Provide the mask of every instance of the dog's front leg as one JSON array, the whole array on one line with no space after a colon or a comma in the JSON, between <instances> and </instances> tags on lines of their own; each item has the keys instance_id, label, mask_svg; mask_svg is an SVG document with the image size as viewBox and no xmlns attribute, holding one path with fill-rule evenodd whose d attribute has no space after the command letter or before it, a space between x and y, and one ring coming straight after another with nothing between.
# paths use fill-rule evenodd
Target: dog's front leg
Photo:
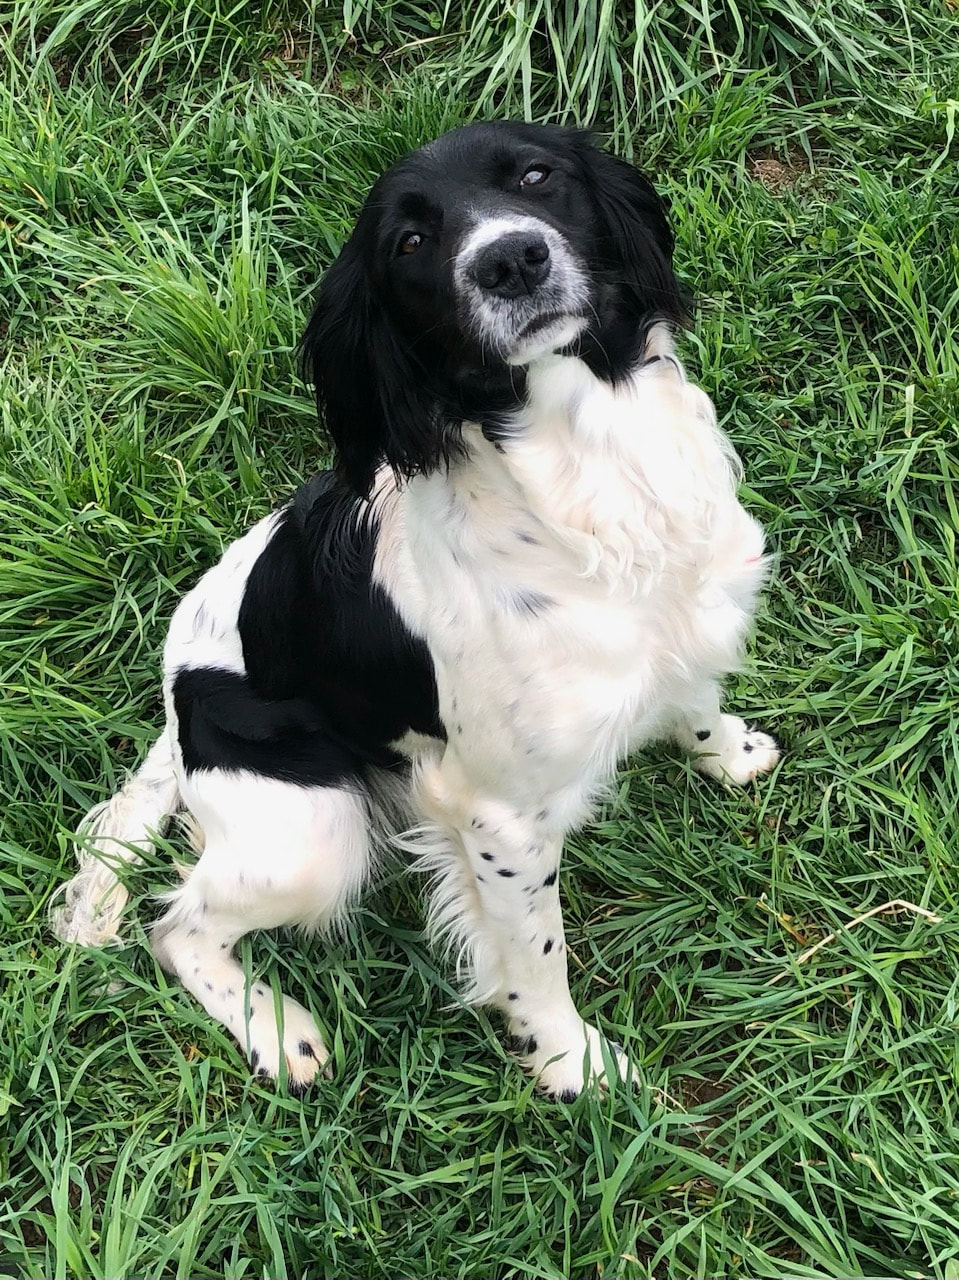
<instances>
[{"instance_id":1,"label":"dog's front leg","mask_svg":"<svg viewBox=\"0 0 959 1280\"><path fill-rule=\"evenodd\" d=\"M455 936L470 959L474 998L497 1006L505 1015L513 1047L547 1093L569 1101L591 1081L603 1081L607 1070L601 1033L581 1019L569 992L566 945L559 891L562 833L551 828L549 805L531 813L476 791L449 751L442 763L422 772L418 789L421 808L448 835L447 851L433 859L439 874L433 913L441 927ZM607 1044L605 1056L623 1078L630 1073L620 1049Z\"/></svg>"}]
</instances>

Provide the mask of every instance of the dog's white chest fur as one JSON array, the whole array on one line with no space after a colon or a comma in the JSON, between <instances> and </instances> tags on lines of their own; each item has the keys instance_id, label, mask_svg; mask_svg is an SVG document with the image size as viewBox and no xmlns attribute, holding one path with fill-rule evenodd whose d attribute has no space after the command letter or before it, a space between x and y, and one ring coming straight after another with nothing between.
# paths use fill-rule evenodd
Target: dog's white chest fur
<instances>
[{"instance_id":1,"label":"dog's white chest fur","mask_svg":"<svg viewBox=\"0 0 959 1280\"><path fill-rule=\"evenodd\" d=\"M585 796L628 749L661 730L664 710L682 702L686 684L727 671L739 648L763 569L761 530L735 499L736 461L705 394L688 382L670 353L614 388L592 376L580 360L551 355L529 368L529 414L500 448L487 441L478 427L466 427L470 464L416 481L385 505L385 521L403 535L383 538L379 572L402 577L407 625L427 638L435 662L441 713L453 749L468 757L471 773L523 791L569 788Z\"/></svg>"}]
</instances>

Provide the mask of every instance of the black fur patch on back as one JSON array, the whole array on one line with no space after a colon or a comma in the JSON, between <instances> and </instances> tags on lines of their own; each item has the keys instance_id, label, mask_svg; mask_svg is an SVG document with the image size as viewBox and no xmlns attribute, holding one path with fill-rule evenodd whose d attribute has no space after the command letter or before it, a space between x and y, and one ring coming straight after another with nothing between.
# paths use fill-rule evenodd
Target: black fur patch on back
<instances>
[{"instance_id":1,"label":"black fur patch on back","mask_svg":"<svg viewBox=\"0 0 959 1280\"><path fill-rule=\"evenodd\" d=\"M367 503L358 499L330 472L317 475L295 495L249 575L237 619L247 675L212 669L181 670L173 685L186 768L242 768L306 784L333 785L371 763L387 768L402 763L388 745L411 730L443 739L433 668L425 643L407 629L385 591L371 579L378 526Z\"/></svg>"},{"instance_id":2,"label":"black fur patch on back","mask_svg":"<svg viewBox=\"0 0 959 1280\"><path fill-rule=\"evenodd\" d=\"M327 786L362 785L361 764L355 753L325 730L314 708L304 700L268 701L255 694L246 676L216 668L182 668L174 679L173 694L183 761L187 772L203 769L243 770L305 786Z\"/></svg>"}]
</instances>

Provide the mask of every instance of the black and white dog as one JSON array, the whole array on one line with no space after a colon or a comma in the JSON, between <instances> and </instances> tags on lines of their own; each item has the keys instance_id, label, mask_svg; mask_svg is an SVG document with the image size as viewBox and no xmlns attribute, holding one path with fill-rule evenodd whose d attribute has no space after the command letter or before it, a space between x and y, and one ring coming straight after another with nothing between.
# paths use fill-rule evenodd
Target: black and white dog
<instances>
[{"instance_id":1,"label":"black and white dog","mask_svg":"<svg viewBox=\"0 0 959 1280\"><path fill-rule=\"evenodd\" d=\"M258 1070L302 1090L323 1067L328 1055L311 1013L286 997L279 1022L266 986L247 987L233 948L247 931L289 925L315 929L342 917L373 873L377 845L394 833L433 870L432 924L453 941L472 999L498 1005L527 1065L547 1092L568 1099L615 1061L570 997L558 877L564 834L583 822L625 753L659 736L675 739L711 777L745 784L777 762L776 742L720 710L720 679L735 666L765 569L762 530L737 502L738 462L706 395L686 379L670 336L685 314L664 206L645 177L574 131L501 122L461 128L403 159L375 184L351 237L324 280L302 349L336 453L336 464L233 544L176 609L164 654L167 726L122 792L88 815L85 851L54 922L61 937L93 945L115 937L126 893L115 874L175 812L186 810L201 855L154 930L156 953L211 1014L229 1028Z\"/></svg>"}]
</instances>

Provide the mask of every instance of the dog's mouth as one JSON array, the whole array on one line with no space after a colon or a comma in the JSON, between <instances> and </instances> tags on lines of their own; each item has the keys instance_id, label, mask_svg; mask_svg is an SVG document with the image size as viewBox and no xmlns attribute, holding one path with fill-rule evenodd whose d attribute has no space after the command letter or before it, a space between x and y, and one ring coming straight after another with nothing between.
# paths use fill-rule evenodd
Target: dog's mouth
<instances>
[{"instance_id":1,"label":"dog's mouth","mask_svg":"<svg viewBox=\"0 0 959 1280\"><path fill-rule=\"evenodd\" d=\"M581 335L588 322L586 316L577 310L555 310L551 309L531 318L516 333L505 356L506 362L511 365L524 365L541 356L571 347Z\"/></svg>"},{"instance_id":2,"label":"dog's mouth","mask_svg":"<svg viewBox=\"0 0 959 1280\"><path fill-rule=\"evenodd\" d=\"M521 340L529 338L555 325L571 320L582 319L583 316L566 311L552 309L543 312L526 322L516 333L516 339Z\"/></svg>"}]
</instances>

